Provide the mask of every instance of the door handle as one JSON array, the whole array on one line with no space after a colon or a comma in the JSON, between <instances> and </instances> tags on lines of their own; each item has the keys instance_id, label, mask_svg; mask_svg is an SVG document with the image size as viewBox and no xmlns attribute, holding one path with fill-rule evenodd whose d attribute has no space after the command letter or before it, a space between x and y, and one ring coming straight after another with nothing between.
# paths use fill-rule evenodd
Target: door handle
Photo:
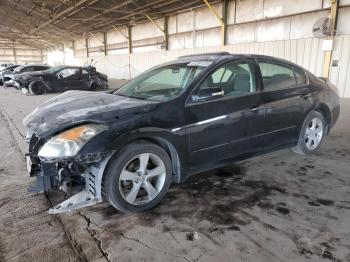
<instances>
[{"instance_id":1,"label":"door handle","mask_svg":"<svg viewBox=\"0 0 350 262\"><path fill-rule=\"evenodd\" d=\"M256 112L264 108L264 106L262 105L255 105L251 107L250 111L255 112Z\"/></svg>"}]
</instances>

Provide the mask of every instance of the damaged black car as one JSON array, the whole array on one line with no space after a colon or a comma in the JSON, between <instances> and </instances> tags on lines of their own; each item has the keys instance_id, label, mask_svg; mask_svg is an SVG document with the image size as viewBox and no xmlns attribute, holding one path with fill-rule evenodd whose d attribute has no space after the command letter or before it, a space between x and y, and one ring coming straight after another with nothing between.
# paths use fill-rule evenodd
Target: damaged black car
<instances>
[{"instance_id":1,"label":"damaged black car","mask_svg":"<svg viewBox=\"0 0 350 262\"><path fill-rule=\"evenodd\" d=\"M19 75L23 73L38 71L46 70L50 68L51 67L47 65L33 64L25 64L27 65L22 65L17 67L13 70L8 72L4 72L3 75L3 83L4 85L9 87L13 86L17 88L19 88L19 87L18 83L13 79L15 79L17 75Z\"/></svg>"},{"instance_id":2,"label":"damaged black car","mask_svg":"<svg viewBox=\"0 0 350 262\"><path fill-rule=\"evenodd\" d=\"M44 71L30 72L20 74L15 76L14 81L18 83L19 87L23 93L28 93L38 95L48 92L61 92L69 90L87 90L108 89L108 77L100 72L97 72L95 67L91 66L84 67L68 66L60 66L58 67L54 67Z\"/></svg>"},{"instance_id":3,"label":"damaged black car","mask_svg":"<svg viewBox=\"0 0 350 262\"><path fill-rule=\"evenodd\" d=\"M299 154L309 154L318 151L323 140L339 117L339 99L333 86L293 63L272 57L253 55L233 55L226 52L199 55L185 56L146 71L116 91L105 93L69 91L49 100L41 105L23 121L28 130L29 151L27 155L28 173L36 179L36 184L31 190L41 192L60 190L70 193L71 197L49 210L50 214L60 213L95 204L105 199L112 205L123 212L140 212L156 206L165 195L171 183L184 182L190 175L231 164L236 161L284 148L291 148Z\"/></svg>"}]
</instances>

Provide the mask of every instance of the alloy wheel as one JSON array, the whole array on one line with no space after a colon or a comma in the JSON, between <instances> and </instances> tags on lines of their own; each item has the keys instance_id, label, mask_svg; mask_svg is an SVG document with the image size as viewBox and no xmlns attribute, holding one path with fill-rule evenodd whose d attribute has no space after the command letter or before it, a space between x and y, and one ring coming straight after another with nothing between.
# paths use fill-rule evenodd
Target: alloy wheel
<instances>
[{"instance_id":1,"label":"alloy wheel","mask_svg":"<svg viewBox=\"0 0 350 262\"><path fill-rule=\"evenodd\" d=\"M308 150L313 150L317 148L321 141L323 136L323 124L320 118L313 118L309 123L306 128L305 131L304 141L306 146Z\"/></svg>"},{"instance_id":2,"label":"alloy wheel","mask_svg":"<svg viewBox=\"0 0 350 262\"><path fill-rule=\"evenodd\" d=\"M119 177L119 191L124 200L130 204L135 205L142 205L150 202L158 196L162 189L165 183L166 171L165 166L163 162L157 155L150 153L143 153L132 158L123 168L121 173Z\"/></svg>"}]
</instances>

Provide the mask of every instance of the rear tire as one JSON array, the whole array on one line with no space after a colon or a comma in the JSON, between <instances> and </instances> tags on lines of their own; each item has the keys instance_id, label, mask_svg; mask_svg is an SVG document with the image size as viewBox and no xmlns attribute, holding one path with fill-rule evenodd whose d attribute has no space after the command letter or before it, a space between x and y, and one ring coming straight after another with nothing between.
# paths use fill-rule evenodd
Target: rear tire
<instances>
[{"instance_id":1,"label":"rear tire","mask_svg":"<svg viewBox=\"0 0 350 262\"><path fill-rule=\"evenodd\" d=\"M171 161L166 151L156 144L140 141L128 145L118 152L110 161L106 169L103 181L103 187L102 192L112 206L121 211L127 213L135 213L144 211L155 207L163 198L166 194L171 182L172 172L172 168Z\"/></svg>"},{"instance_id":2,"label":"rear tire","mask_svg":"<svg viewBox=\"0 0 350 262\"><path fill-rule=\"evenodd\" d=\"M318 151L325 135L326 129L324 116L318 111L311 111L307 116L304 122L300 131L298 142L297 146L293 147L292 149L295 153L303 155L310 154L314 153Z\"/></svg>"},{"instance_id":3,"label":"rear tire","mask_svg":"<svg viewBox=\"0 0 350 262\"><path fill-rule=\"evenodd\" d=\"M30 93L34 95L40 95L45 93L46 89L46 87L44 83L40 81L34 81L30 83L28 87Z\"/></svg>"}]
</instances>

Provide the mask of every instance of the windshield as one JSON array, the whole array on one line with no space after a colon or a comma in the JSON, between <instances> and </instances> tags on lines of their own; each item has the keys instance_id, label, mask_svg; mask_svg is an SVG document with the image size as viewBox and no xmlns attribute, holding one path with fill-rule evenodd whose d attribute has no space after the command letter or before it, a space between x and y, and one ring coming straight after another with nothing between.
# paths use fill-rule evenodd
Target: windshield
<instances>
[{"instance_id":1,"label":"windshield","mask_svg":"<svg viewBox=\"0 0 350 262\"><path fill-rule=\"evenodd\" d=\"M205 66L199 65L192 66L190 62L185 64L176 64L159 67L144 73L135 78L118 90L114 94L145 100L154 100L164 102L172 99L180 95L203 69L205 68Z\"/></svg>"}]
</instances>

